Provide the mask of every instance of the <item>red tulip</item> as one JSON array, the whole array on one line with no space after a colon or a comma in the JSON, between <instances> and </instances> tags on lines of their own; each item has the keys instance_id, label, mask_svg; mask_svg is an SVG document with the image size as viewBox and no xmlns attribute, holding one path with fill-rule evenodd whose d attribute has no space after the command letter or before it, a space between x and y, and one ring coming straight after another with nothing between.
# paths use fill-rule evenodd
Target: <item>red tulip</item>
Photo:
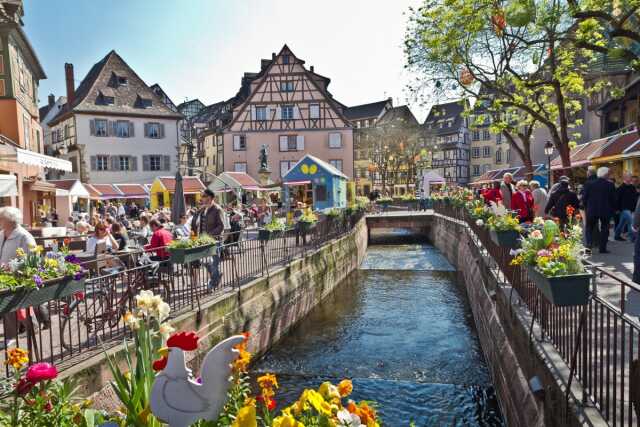
<instances>
[{"instance_id":1,"label":"red tulip","mask_svg":"<svg viewBox=\"0 0 640 427\"><path fill-rule=\"evenodd\" d=\"M31 382L36 383L42 381L50 380L55 379L58 375L57 369L54 365L47 363L37 363L29 367L26 374L26 379Z\"/></svg>"}]
</instances>

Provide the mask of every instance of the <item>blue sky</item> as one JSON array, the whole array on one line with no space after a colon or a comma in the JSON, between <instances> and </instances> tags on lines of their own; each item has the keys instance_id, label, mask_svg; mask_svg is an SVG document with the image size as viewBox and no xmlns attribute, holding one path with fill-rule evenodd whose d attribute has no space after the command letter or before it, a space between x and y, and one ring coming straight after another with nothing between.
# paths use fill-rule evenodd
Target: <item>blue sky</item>
<instances>
[{"instance_id":1,"label":"blue sky","mask_svg":"<svg viewBox=\"0 0 640 427\"><path fill-rule=\"evenodd\" d=\"M332 79L330 90L337 99L348 105L377 101L391 96L397 106L408 102L420 120L424 120L425 110L411 100L405 88L410 78L404 67L403 43L409 6L419 6L421 0L326 0L320 1L290 0L25 0L25 29L48 76L40 85L41 105L49 93L64 95L64 62L74 63L76 87L93 64L114 48L149 85L158 82L176 103L197 97L207 104L229 98L237 92L243 71L259 71L260 58L268 58L286 42L296 55L315 67L315 71Z\"/></svg>"}]
</instances>

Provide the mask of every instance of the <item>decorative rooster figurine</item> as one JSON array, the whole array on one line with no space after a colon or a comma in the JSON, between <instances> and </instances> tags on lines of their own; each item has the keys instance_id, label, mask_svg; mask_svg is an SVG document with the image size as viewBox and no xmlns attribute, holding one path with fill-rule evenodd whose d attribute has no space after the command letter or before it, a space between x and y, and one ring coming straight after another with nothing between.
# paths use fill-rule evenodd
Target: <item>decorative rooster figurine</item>
<instances>
[{"instance_id":1,"label":"decorative rooster figurine","mask_svg":"<svg viewBox=\"0 0 640 427\"><path fill-rule=\"evenodd\" d=\"M191 351L196 349L198 344L198 337L194 332L182 333L172 335L167 342L168 354L154 363L154 369L162 369L155 379L151 393L151 410L156 417L172 427L187 427L199 420L216 420L226 401L228 390L230 386L231 364L238 356L238 351L233 348L244 341L244 337L240 335L230 337L220 342L208 352L203 361L200 372L201 381L197 381L193 378L191 369L187 368L185 362L184 351Z\"/></svg>"}]
</instances>

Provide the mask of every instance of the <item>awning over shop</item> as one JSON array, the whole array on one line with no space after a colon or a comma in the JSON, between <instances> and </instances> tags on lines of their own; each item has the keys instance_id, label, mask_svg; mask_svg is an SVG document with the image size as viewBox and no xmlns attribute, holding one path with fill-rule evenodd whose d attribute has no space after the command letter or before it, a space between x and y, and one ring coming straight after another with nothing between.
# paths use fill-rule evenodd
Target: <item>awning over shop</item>
<instances>
[{"instance_id":1,"label":"awning over shop","mask_svg":"<svg viewBox=\"0 0 640 427\"><path fill-rule=\"evenodd\" d=\"M90 184L93 188L99 195L98 199L103 200L107 200L124 198L123 193L118 190L114 185L110 184Z\"/></svg>"},{"instance_id":2,"label":"awning over shop","mask_svg":"<svg viewBox=\"0 0 640 427\"><path fill-rule=\"evenodd\" d=\"M183 179L183 191L185 195L192 194L198 194L203 191L206 187L198 177L192 176L184 176ZM158 177L157 180L159 180L165 190L171 193L175 190L175 177Z\"/></svg>"},{"instance_id":3,"label":"awning over shop","mask_svg":"<svg viewBox=\"0 0 640 427\"><path fill-rule=\"evenodd\" d=\"M292 186L301 185L311 184L311 180L297 180L299 181L295 181L283 182L284 185Z\"/></svg>"},{"instance_id":4,"label":"awning over shop","mask_svg":"<svg viewBox=\"0 0 640 427\"><path fill-rule=\"evenodd\" d=\"M18 195L17 186L17 180L15 175L5 174L0 174L0 197L9 197Z\"/></svg>"},{"instance_id":5,"label":"awning over shop","mask_svg":"<svg viewBox=\"0 0 640 427\"><path fill-rule=\"evenodd\" d=\"M607 145L611 139L611 137L607 137L605 138L597 139L577 146L570 150L570 156L571 168L590 165L592 159L600 156L602 151ZM562 170L563 168L560 156L558 156L551 161L551 170Z\"/></svg>"},{"instance_id":6,"label":"awning over shop","mask_svg":"<svg viewBox=\"0 0 640 427\"><path fill-rule=\"evenodd\" d=\"M90 194L88 190L79 180L73 179L69 179L65 180L55 180L47 181L57 186L56 195L64 195L57 190L63 190L67 192L66 196L67 195L74 197L86 198L90 198Z\"/></svg>"},{"instance_id":7,"label":"awning over shop","mask_svg":"<svg viewBox=\"0 0 640 427\"><path fill-rule=\"evenodd\" d=\"M31 151L18 148L15 148L16 152L16 162L33 166L38 166L49 169L54 169L72 173L72 165L70 161L49 156Z\"/></svg>"},{"instance_id":8,"label":"awning over shop","mask_svg":"<svg viewBox=\"0 0 640 427\"><path fill-rule=\"evenodd\" d=\"M608 162L622 159L628 157L626 154L630 154L626 151L635 145L639 140L638 133L635 131L619 134L611 138L610 142L602 150L599 157L592 159L594 163Z\"/></svg>"},{"instance_id":9,"label":"awning over shop","mask_svg":"<svg viewBox=\"0 0 640 427\"><path fill-rule=\"evenodd\" d=\"M24 182L28 189L32 191L51 193L56 193L56 186L50 182L38 180L27 181L25 180Z\"/></svg>"},{"instance_id":10,"label":"awning over shop","mask_svg":"<svg viewBox=\"0 0 640 427\"><path fill-rule=\"evenodd\" d=\"M215 177L215 178L208 188L214 192L223 192L244 190L245 191L261 191L262 189L259 183L251 176L243 172L224 172Z\"/></svg>"},{"instance_id":11,"label":"awning over shop","mask_svg":"<svg viewBox=\"0 0 640 427\"><path fill-rule=\"evenodd\" d=\"M143 184L114 184L115 187L124 195L123 198L132 199L139 199L148 198L149 194Z\"/></svg>"},{"instance_id":12,"label":"awning over shop","mask_svg":"<svg viewBox=\"0 0 640 427\"><path fill-rule=\"evenodd\" d=\"M470 184L473 185L478 185L489 184L493 182L502 180L506 173L511 173L515 182L527 178L526 173L526 169L523 165L515 167L491 170L487 171L477 179ZM537 164L532 166L534 177L540 177L544 178L544 173L546 169L543 164Z\"/></svg>"}]
</instances>

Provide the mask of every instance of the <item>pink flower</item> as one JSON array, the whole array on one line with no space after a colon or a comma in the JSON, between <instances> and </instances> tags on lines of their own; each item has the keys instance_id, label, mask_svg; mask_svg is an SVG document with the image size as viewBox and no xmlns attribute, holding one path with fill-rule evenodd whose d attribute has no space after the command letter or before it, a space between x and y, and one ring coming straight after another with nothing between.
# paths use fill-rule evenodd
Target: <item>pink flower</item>
<instances>
[{"instance_id":1,"label":"pink flower","mask_svg":"<svg viewBox=\"0 0 640 427\"><path fill-rule=\"evenodd\" d=\"M56 378L58 374L57 368L53 365L48 363L37 363L29 367L26 373L26 378L29 382L36 383L42 381L51 380Z\"/></svg>"},{"instance_id":2,"label":"pink flower","mask_svg":"<svg viewBox=\"0 0 640 427\"><path fill-rule=\"evenodd\" d=\"M537 256L540 257L547 257L551 255L551 254L548 250L544 249L537 251Z\"/></svg>"}]
</instances>

